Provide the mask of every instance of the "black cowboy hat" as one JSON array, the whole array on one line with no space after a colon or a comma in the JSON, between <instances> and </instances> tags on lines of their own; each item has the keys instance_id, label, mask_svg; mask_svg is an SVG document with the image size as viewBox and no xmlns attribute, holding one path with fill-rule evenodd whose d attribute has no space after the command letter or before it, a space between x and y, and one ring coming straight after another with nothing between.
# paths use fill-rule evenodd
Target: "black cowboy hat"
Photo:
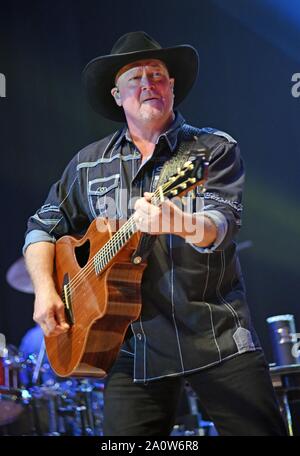
<instances>
[{"instance_id":1,"label":"black cowboy hat","mask_svg":"<svg viewBox=\"0 0 300 456\"><path fill-rule=\"evenodd\" d=\"M125 115L122 107L118 107L114 99L111 94L111 90L115 85L115 76L122 67L132 62L143 59L150 58L162 60L166 64L171 78L175 78L174 97L174 108L185 98L192 87L198 73L198 54L195 48L189 45L181 45L163 49L160 44L143 31L137 31L128 33L119 38L113 47L110 54L98 57L90 61L83 70L83 80L89 102L95 111L112 120L121 122L125 121Z\"/></svg>"}]
</instances>

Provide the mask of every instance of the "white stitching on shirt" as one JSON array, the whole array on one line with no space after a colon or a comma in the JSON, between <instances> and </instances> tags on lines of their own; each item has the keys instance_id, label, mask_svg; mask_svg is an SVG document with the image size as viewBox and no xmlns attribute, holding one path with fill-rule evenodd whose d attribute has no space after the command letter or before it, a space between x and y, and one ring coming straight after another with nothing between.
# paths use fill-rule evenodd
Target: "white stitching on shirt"
<instances>
[{"instance_id":1,"label":"white stitching on shirt","mask_svg":"<svg viewBox=\"0 0 300 456\"><path fill-rule=\"evenodd\" d=\"M123 206L123 201L121 195L121 193L119 193L119 215L120 219L122 219L124 218L123 209L122 204ZM123 185L123 177L122 166L122 162L120 159L119 163L119 167L120 181L120 187L121 189L124 188Z\"/></svg>"},{"instance_id":2,"label":"white stitching on shirt","mask_svg":"<svg viewBox=\"0 0 300 456\"><path fill-rule=\"evenodd\" d=\"M232 311L235 315L238 322L238 326L240 327L243 325L241 325L239 317L236 311L232 305L222 297L223 299L232 310ZM221 256L224 266L222 279L223 281L223 278L226 266L226 263L225 254L223 250L221 252ZM220 294L221 296L221 293Z\"/></svg>"},{"instance_id":3,"label":"white stitching on shirt","mask_svg":"<svg viewBox=\"0 0 300 456\"><path fill-rule=\"evenodd\" d=\"M121 155L119 154L116 155L110 159L103 159L104 155L108 149L111 145L116 136L119 132L118 130L113 136L106 146L102 153L102 158L99 159L93 162L88 162L78 163L77 167L77 171L82 168L87 167L93 167L100 163L104 162L111 161L115 158L116 158ZM79 158L78 156L78 160L79 162Z\"/></svg>"},{"instance_id":4,"label":"white stitching on shirt","mask_svg":"<svg viewBox=\"0 0 300 456\"><path fill-rule=\"evenodd\" d=\"M227 305L227 303L223 297L220 292L220 288L223 278L225 270L225 268L223 260L222 255L220 255L221 262L221 266L220 273L217 286L216 289L216 294L218 298L219 298L221 303L229 310L233 317L234 323L236 326L237 327L238 326L235 315L231 308ZM220 252L222 253L221 249Z\"/></svg>"},{"instance_id":5,"label":"white stitching on shirt","mask_svg":"<svg viewBox=\"0 0 300 456\"><path fill-rule=\"evenodd\" d=\"M232 201L224 198L220 196L215 193L211 192L206 192L205 191L204 196L205 199L214 200L221 203L229 205L234 208L237 212L241 212L243 210L243 206L242 203L238 203L237 201Z\"/></svg>"},{"instance_id":6,"label":"white stitching on shirt","mask_svg":"<svg viewBox=\"0 0 300 456\"><path fill-rule=\"evenodd\" d=\"M61 221L62 219L63 221L63 215L51 229L49 232L50 235L56 227Z\"/></svg>"},{"instance_id":7,"label":"white stitching on shirt","mask_svg":"<svg viewBox=\"0 0 300 456\"><path fill-rule=\"evenodd\" d=\"M208 307L210 312L210 317L212 329L212 331L214 339L219 355L219 361L223 360L222 359L220 348L217 342L215 333L213 321L212 312L210 304L205 301L205 295L208 284L209 275L210 269L209 267L210 255L207 255L207 272L205 285L203 293L202 300Z\"/></svg>"},{"instance_id":8,"label":"white stitching on shirt","mask_svg":"<svg viewBox=\"0 0 300 456\"><path fill-rule=\"evenodd\" d=\"M133 325L131 324L132 331L134 336L134 377L136 377L136 359L137 355L136 350L136 336L133 329Z\"/></svg>"},{"instance_id":9,"label":"white stitching on shirt","mask_svg":"<svg viewBox=\"0 0 300 456\"><path fill-rule=\"evenodd\" d=\"M96 161L92 162L83 162L78 165L77 166L77 171L82 168L88 168L97 166L99 164L106 163L110 163L114 160L118 158L123 161L135 160L141 158L138 156L136 156L132 154L131 155L123 156L119 153L109 158L100 158Z\"/></svg>"},{"instance_id":10,"label":"white stitching on shirt","mask_svg":"<svg viewBox=\"0 0 300 456\"><path fill-rule=\"evenodd\" d=\"M225 267L226 265L224 251L220 250L221 256L221 271L216 289L216 293L219 298L226 308L230 311L233 316L236 327L241 327L241 324L238 315L235 310L225 299L222 295L220 291L220 287L224 276L225 271Z\"/></svg>"},{"instance_id":11,"label":"white stitching on shirt","mask_svg":"<svg viewBox=\"0 0 300 456\"><path fill-rule=\"evenodd\" d=\"M117 131L113 136L110 141L109 141L102 154L102 160L104 156L107 151L111 146L112 143L117 135L118 135L119 131ZM112 156L112 153L114 149L114 147L113 147L110 153Z\"/></svg>"},{"instance_id":12,"label":"white stitching on shirt","mask_svg":"<svg viewBox=\"0 0 300 456\"><path fill-rule=\"evenodd\" d=\"M130 352L129 351L122 348L120 350L121 352L125 352L126 353L134 356L134 353Z\"/></svg>"},{"instance_id":13,"label":"white stitching on shirt","mask_svg":"<svg viewBox=\"0 0 300 456\"><path fill-rule=\"evenodd\" d=\"M65 197L61 202L58 207L59 208L60 208L66 199L67 199L74 184L78 178L78 175L76 175L76 176L71 184L69 189ZM63 218L63 215L52 228L49 232L50 235L55 228L60 222Z\"/></svg>"},{"instance_id":14,"label":"white stitching on shirt","mask_svg":"<svg viewBox=\"0 0 300 456\"><path fill-rule=\"evenodd\" d=\"M144 331L143 324L142 326L141 314L139 319L140 321L140 327L141 325L142 332L144 336L144 343L143 341L144 348L143 346L144 350L144 381L146 381L146 371L147 373L146 366L146 339L147 341L146 335Z\"/></svg>"},{"instance_id":15,"label":"white stitching on shirt","mask_svg":"<svg viewBox=\"0 0 300 456\"><path fill-rule=\"evenodd\" d=\"M219 364L219 360L208 364L207 365L184 371L186 372L178 372L169 374L165 374L160 376L153 377L149 377L148 380L156 380L162 378L179 376L181 374L187 374L205 369L212 366ZM222 361L235 357L241 354L241 352L236 352L222 359ZM260 346L256 347L254 345L254 348L245 350L243 353L247 352L251 352L259 350L261 351L262 349ZM134 382L138 383L143 381L142 379L138 379L134 376Z\"/></svg>"},{"instance_id":16,"label":"white stitching on shirt","mask_svg":"<svg viewBox=\"0 0 300 456\"><path fill-rule=\"evenodd\" d=\"M152 190L153 192L152 188L153 190L153 182L156 174L156 170L155 166L153 166L150 185L149 188L150 193Z\"/></svg>"},{"instance_id":17,"label":"white stitching on shirt","mask_svg":"<svg viewBox=\"0 0 300 456\"><path fill-rule=\"evenodd\" d=\"M183 373L184 371L185 373L184 367L183 360L180 343L179 338L179 336L176 322L175 317L174 295L174 271L173 256L172 251L173 247L172 240L172 235L169 235L170 245L170 252L171 266L171 295L172 313L176 334L177 342L179 350L180 358Z\"/></svg>"},{"instance_id":18,"label":"white stitching on shirt","mask_svg":"<svg viewBox=\"0 0 300 456\"><path fill-rule=\"evenodd\" d=\"M130 196L131 198L132 190L132 182L133 178L132 178L134 175L134 165L135 163L132 159L131 166L131 173L130 188Z\"/></svg>"},{"instance_id":19,"label":"white stitching on shirt","mask_svg":"<svg viewBox=\"0 0 300 456\"><path fill-rule=\"evenodd\" d=\"M47 206L49 205L45 206L42 206L40 210L38 211L38 215L41 214L48 212L60 212L60 210L58 206L51 205Z\"/></svg>"},{"instance_id":20,"label":"white stitching on shirt","mask_svg":"<svg viewBox=\"0 0 300 456\"><path fill-rule=\"evenodd\" d=\"M89 168L87 168L87 172L86 183L87 198L91 214L93 218L97 218L97 215L93 206L91 198L87 195L89 195Z\"/></svg>"},{"instance_id":21,"label":"white stitching on shirt","mask_svg":"<svg viewBox=\"0 0 300 456\"><path fill-rule=\"evenodd\" d=\"M38 220L38 222L46 225L50 225L57 224L57 219L52 218L52 219L41 218L40 219L39 214L34 214L32 217L32 219L34 219ZM61 216L59 220L63 219L62 218Z\"/></svg>"},{"instance_id":22,"label":"white stitching on shirt","mask_svg":"<svg viewBox=\"0 0 300 456\"><path fill-rule=\"evenodd\" d=\"M117 178L121 177L120 176L120 174L112 174L112 175L104 177L93 179L89 181L89 184L97 183L99 182L103 182L103 183L108 181L109 180L113 179L118 180ZM91 191L90 189L89 187L89 191Z\"/></svg>"}]
</instances>

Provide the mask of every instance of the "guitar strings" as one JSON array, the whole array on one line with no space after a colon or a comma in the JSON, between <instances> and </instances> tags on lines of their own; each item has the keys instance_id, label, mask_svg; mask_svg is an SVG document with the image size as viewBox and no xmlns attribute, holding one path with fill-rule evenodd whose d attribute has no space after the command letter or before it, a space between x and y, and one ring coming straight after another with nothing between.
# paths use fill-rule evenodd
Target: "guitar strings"
<instances>
[{"instance_id":1,"label":"guitar strings","mask_svg":"<svg viewBox=\"0 0 300 456\"><path fill-rule=\"evenodd\" d=\"M70 293L75 290L80 283L82 279L86 278L91 272L96 270L97 267L101 266L100 270L95 272L98 274L105 269L106 266L121 248L124 244L120 246L117 242L124 241L124 237L125 235L125 243L127 242L135 231L136 226L133 217L130 218L121 228L118 232L114 234L112 238L102 247L86 265L86 266L75 275L66 286L67 288L67 295L70 296ZM154 193L153 197L151 198L151 202L157 202L161 199L156 197L159 196L160 188L158 188ZM161 186L162 189L165 190L175 181L169 181ZM129 228L133 229L133 232L125 231L125 229ZM117 251L114 252L113 247L117 247ZM110 258L108 257L112 254L114 255ZM173 188L175 189L179 184ZM126 238L129 234L128 240Z\"/></svg>"},{"instance_id":2,"label":"guitar strings","mask_svg":"<svg viewBox=\"0 0 300 456\"><path fill-rule=\"evenodd\" d=\"M122 227L101 249L87 264L87 265L74 276L68 285L73 286L73 289L75 289L74 285L76 286L77 279L81 276L87 274L94 269L95 263L99 263L100 260L104 259L108 254L112 252L112 247L117 246L117 241L121 240L122 236L130 234L126 229L129 228L134 228L135 223L132 216ZM159 190L157 190L152 197L151 201L158 201L157 197L159 193ZM169 182L163 187L167 188L169 186Z\"/></svg>"},{"instance_id":3,"label":"guitar strings","mask_svg":"<svg viewBox=\"0 0 300 456\"><path fill-rule=\"evenodd\" d=\"M66 286L68 296L70 296L71 292L74 291L82 279L86 278L90 273L95 270L95 266L99 266L103 260L107 260L110 253L113 252L113 248L117 246L119 241L123 240L124 236L127 242L135 231L131 233L126 229L133 228L137 228L132 215L125 224L106 243L88 262L83 269L80 270L70 281ZM153 197L151 198L151 202L156 203L159 201L160 186L154 193ZM160 187L165 191L173 182L168 181ZM111 259L104 265L105 268ZM127 240L126 237L129 233L130 235ZM114 253L116 254L118 251L122 246Z\"/></svg>"},{"instance_id":4,"label":"guitar strings","mask_svg":"<svg viewBox=\"0 0 300 456\"><path fill-rule=\"evenodd\" d=\"M118 241L124 241L124 235L125 237L125 243L127 242L135 231L136 226L133 217L130 218L121 228L118 232L114 234L112 238L103 246L85 266L85 267L78 272L70 281L66 286L67 290L67 295L70 296L71 292L75 290L82 280L87 277L93 271L102 264L101 270L95 272L98 274L105 269L113 257L109 258L109 255L113 254L114 257L124 244L118 247ZM160 186L154 193L151 199L151 202L159 202L160 198L158 198L160 190ZM174 181L169 181L161 186L164 192ZM125 228L133 228L133 232L125 231ZM117 251L114 253L113 247L117 247ZM127 240L126 237L129 233L129 237ZM173 188L175 189L179 184Z\"/></svg>"}]
</instances>

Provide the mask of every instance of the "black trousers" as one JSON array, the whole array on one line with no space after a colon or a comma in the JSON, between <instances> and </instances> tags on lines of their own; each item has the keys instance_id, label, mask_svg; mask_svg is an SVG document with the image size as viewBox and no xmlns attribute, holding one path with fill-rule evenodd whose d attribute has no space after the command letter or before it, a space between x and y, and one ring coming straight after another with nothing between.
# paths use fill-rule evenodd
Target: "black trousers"
<instances>
[{"instance_id":1,"label":"black trousers","mask_svg":"<svg viewBox=\"0 0 300 456\"><path fill-rule=\"evenodd\" d=\"M107 379L104 395L104 436L168 436L173 428L178 403L184 383L185 378L198 395L201 407L214 423L219 435L226 436L270 436L287 435L284 423L279 410L269 373L267 364L261 350L242 354L221 363L215 366L185 377L171 377L149 382L147 384L133 383L133 357L122 353L115 364Z\"/></svg>"}]
</instances>

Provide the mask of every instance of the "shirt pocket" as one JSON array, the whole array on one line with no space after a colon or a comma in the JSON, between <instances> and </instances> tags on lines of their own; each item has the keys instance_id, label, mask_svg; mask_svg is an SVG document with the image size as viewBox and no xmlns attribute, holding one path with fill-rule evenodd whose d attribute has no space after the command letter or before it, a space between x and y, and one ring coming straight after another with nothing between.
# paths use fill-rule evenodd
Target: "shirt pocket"
<instances>
[{"instance_id":1,"label":"shirt pocket","mask_svg":"<svg viewBox=\"0 0 300 456\"><path fill-rule=\"evenodd\" d=\"M113 219L118 218L119 212L119 194L120 174L115 174L110 176L99 178L93 179L88 182L88 193L89 205L92 213L94 217L107 217Z\"/></svg>"}]
</instances>

